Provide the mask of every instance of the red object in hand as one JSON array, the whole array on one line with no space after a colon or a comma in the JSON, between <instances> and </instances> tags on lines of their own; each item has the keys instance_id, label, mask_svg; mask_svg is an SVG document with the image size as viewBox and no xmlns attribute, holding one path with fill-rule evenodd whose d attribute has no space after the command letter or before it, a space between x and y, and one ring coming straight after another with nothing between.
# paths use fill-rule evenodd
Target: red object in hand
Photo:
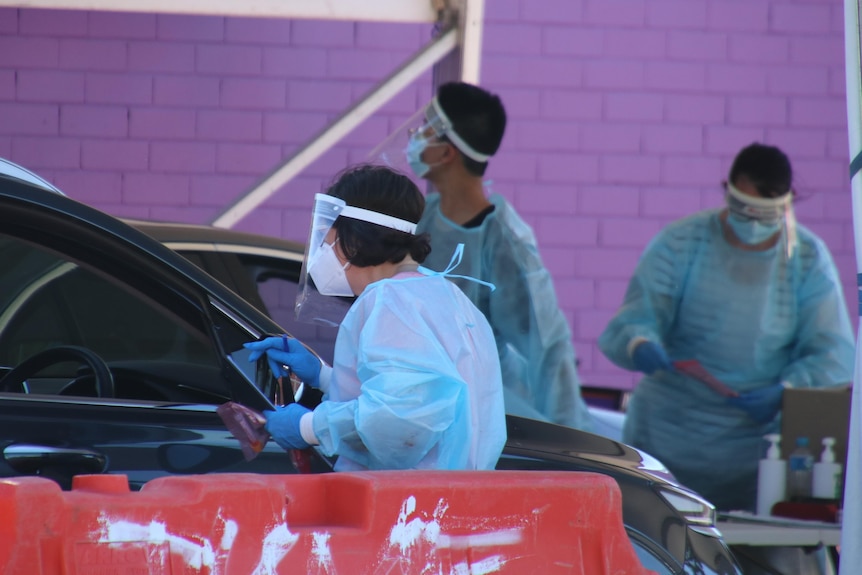
<instances>
[{"instance_id":1,"label":"red object in hand","mask_svg":"<svg viewBox=\"0 0 862 575\"><path fill-rule=\"evenodd\" d=\"M310 449L292 449L290 452L291 461L300 474L308 474L312 472L311 465L311 456Z\"/></svg>"},{"instance_id":2,"label":"red object in hand","mask_svg":"<svg viewBox=\"0 0 862 575\"><path fill-rule=\"evenodd\" d=\"M250 461L256 457L258 453L262 451L270 436L265 428L266 420L261 413L235 402L228 402L219 406L216 410L230 433L240 442L240 446L246 461Z\"/></svg>"},{"instance_id":3,"label":"red object in hand","mask_svg":"<svg viewBox=\"0 0 862 575\"><path fill-rule=\"evenodd\" d=\"M684 360L674 361L673 365L676 370L680 372L704 383L716 392L725 397L736 397L740 394L716 378L703 367L697 359L690 360Z\"/></svg>"}]
</instances>

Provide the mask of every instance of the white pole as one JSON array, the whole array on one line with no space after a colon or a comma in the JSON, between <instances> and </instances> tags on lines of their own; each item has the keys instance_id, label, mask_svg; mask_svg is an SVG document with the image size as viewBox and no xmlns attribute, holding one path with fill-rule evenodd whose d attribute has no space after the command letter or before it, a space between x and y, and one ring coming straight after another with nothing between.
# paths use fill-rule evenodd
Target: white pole
<instances>
[{"instance_id":1,"label":"white pole","mask_svg":"<svg viewBox=\"0 0 862 575\"><path fill-rule=\"evenodd\" d=\"M457 47L457 32L453 29L432 41L405 63L376 86L361 100L353 104L335 120L253 186L213 219L211 223L214 227L231 228L237 223L328 150L338 141L385 104L401 90L420 76L435 63Z\"/></svg>"},{"instance_id":2,"label":"white pole","mask_svg":"<svg viewBox=\"0 0 862 575\"><path fill-rule=\"evenodd\" d=\"M851 403L851 419L849 428L847 465L844 496L839 575L857 574L862 563L862 419L862 377L862 354L860 348L861 331L857 327L856 363ZM862 126L862 111L860 107L860 95L862 91L862 82L860 66L860 37L858 0L845 0L844 11L845 35L845 67L850 171L856 260L857 264L857 287L862 289L858 282L862 272L862 173L862 142L859 137Z\"/></svg>"}]
</instances>

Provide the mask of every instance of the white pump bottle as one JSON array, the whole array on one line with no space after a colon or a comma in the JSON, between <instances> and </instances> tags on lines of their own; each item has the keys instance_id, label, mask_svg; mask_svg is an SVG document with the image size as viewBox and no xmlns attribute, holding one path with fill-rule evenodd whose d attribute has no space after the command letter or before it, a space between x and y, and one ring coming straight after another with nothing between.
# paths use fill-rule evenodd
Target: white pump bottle
<instances>
[{"instance_id":1,"label":"white pump bottle","mask_svg":"<svg viewBox=\"0 0 862 575\"><path fill-rule=\"evenodd\" d=\"M835 462L835 456L833 448L836 440L832 437L823 437L822 442L824 447L821 456L820 461L816 462L813 467L813 478L812 495L817 498L832 499L841 499L841 489L842 467L840 463Z\"/></svg>"},{"instance_id":2,"label":"white pump bottle","mask_svg":"<svg viewBox=\"0 0 862 575\"><path fill-rule=\"evenodd\" d=\"M787 462L780 457L779 443L781 438L780 434L768 434L763 437L771 443L764 459L759 460L758 475L757 502L756 511L757 515L766 516L770 515L773 505L785 499L786 491Z\"/></svg>"}]
</instances>

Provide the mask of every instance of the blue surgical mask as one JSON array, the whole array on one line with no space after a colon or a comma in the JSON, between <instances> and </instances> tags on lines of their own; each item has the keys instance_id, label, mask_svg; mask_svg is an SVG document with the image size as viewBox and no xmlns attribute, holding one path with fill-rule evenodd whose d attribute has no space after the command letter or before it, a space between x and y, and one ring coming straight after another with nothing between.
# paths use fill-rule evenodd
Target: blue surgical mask
<instances>
[{"instance_id":1,"label":"blue surgical mask","mask_svg":"<svg viewBox=\"0 0 862 575\"><path fill-rule=\"evenodd\" d=\"M727 222L738 239L742 242L749 245L755 245L765 241L770 238L781 229L781 224L780 220L772 222L765 222L751 218L745 218L732 213L728 213Z\"/></svg>"},{"instance_id":2,"label":"blue surgical mask","mask_svg":"<svg viewBox=\"0 0 862 575\"><path fill-rule=\"evenodd\" d=\"M432 142L417 133L410 136L410 138L404 152L411 169L417 177L422 178L430 171L430 169L438 164L429 165L421 159L422 154L427 148L446 145L442 142Z\"/></svg>"},{"instance_id":3,"label":"blue surgical mask","mask_svg":"<svg viewBox=\"0 0 862 575\"><path fill-rule=\"evenodd\" d=\"M405 155L411 169L416 176L420 178L424 177L430 169L430 166L421 159L422 154L428 146L428 140L422 137L418 137L412 134L408 141L407 147L405 149Z\"/></svg>"}]
</instances>

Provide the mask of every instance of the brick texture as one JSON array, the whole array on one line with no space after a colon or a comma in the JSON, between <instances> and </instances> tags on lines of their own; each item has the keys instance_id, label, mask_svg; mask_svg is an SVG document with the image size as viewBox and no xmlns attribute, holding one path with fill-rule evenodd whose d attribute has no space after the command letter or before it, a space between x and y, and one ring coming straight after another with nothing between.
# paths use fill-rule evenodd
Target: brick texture
<instances>
[{"instance_id":1,"label":"brick texture","mask_svg":"<svg viewBox=\"0 0 862 575\"><path fill-rule=\"evenodd\" d=\"M755 139L780 146L790 154L800 192L798 218L824 238L838 263L852 314L856 314L853 230L847 176L848 151L843 55L843 5L841 1L739 0L497 0L485 3L481 82L502 96L510 118L503 145L486 174L496 191L508 197L534 229L582 362L580 375L585 384L627 388L638 378L611 365L594 344L619 302L645 243L667 222L722 202L720 185L737 150ZM206 223L432 38L428 25L0 8L0 154L39 172L77 198L114 214ZM345 163L364 160L369 150L431 97L431 74L427 72L238 224L236 228L305 240L312 197Z\"/></svg>"}]
</instances>

